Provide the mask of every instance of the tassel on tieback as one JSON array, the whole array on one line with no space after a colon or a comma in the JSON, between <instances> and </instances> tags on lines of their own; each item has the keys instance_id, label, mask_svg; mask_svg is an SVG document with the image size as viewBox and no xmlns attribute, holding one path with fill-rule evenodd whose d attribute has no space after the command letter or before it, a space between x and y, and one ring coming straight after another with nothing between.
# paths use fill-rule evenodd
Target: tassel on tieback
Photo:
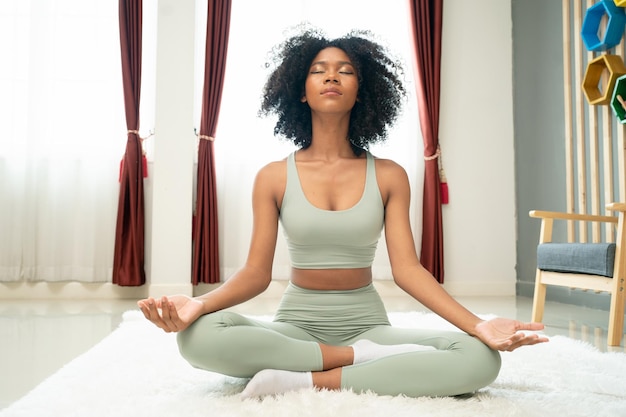
<instances>
[{"instance_id":1,"label":"tassel on tieback","mask_svg":"<svg viewBox=\"0 0 626 417\"><path fill-rule=\"evenodd\" d=\"M423 157L427 161L437 159L438 165L438 169L440 184L440 196L441 204L449 204L449 196L447 180L443 166L441 155L441 150L440 145L437 145L437 149L435 154L429 157Z\"/></svg>"}]
</instances>

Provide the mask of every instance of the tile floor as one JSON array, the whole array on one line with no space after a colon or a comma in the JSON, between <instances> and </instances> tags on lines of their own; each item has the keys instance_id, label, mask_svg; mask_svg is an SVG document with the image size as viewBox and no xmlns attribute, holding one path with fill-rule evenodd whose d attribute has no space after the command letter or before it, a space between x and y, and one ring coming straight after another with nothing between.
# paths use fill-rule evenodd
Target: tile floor
<instances>
[{"instance_id":1,"label":"tile floor","mask_svg":"<svg viewBox=\"0 0 626 417\"><path fill-rule=\"evenodd\" d=\"M137 307L134 300L39 300L35 301L1 300L0 305L0 410L27 393L44 379L77 356L88 350L115 329L121 321L123 312ZM619 347L606 347L606 330L608 322L608 312L563 304L548 302L544 322L546 326L545 332L548 336L565 335L592 343L603 351L624 351L624 343ZM523 297L478 297L464 298L458 297L459 301L475 313L494 314L529 321L532 299ZM267 315L274 311L278 302L278 298L262 296L232 309L247 314ZM383 298L389 312L402 311L425 311L424 307L408 297L387 295L382 291Z\"/></svg>"}]
</instances>

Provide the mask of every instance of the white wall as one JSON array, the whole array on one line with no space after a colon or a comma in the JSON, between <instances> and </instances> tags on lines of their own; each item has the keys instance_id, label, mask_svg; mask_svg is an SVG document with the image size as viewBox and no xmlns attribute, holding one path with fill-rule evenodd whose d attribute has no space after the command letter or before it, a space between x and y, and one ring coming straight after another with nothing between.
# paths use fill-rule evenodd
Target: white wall
<instances>
[{"instance_id":1,"label":"white wall","mask_svg":"<svg viewBox=\"0 0 626 417\"><path fill-rule=\"evenodd\" d=\"M450 204L443 207L445 258L445 288L454 296L515 295L515 220L513 132L511 5L507 0L445 0L444 19L440 140L450 192ZM154 149L155 160L146 183L146 269L149 284L143 288L126 289L107 284L19 284L6 286L14 296L31 298L54 296L85 297L130 297L157 296L174 292L191 293L190 278L193 147L184 144L191 143L193 88L193 44L194 6L192 1L159 0L157 67L157 122Z\"/></svg>"},{"instance_id":2,"label":"white wall","mask_svg":"<svg viewBox=\"0 0 626 417\"><path fill-rule=\"evenodd\" d=\"M444 166L449 184L450 204L443 207L445 262L445 288L454 295L515 295L515 274L516 214L515 210L512 57L512 35L511 2L498 0L445 0L444 5L444 18L440 136Z\"/></svg>"},{"instance_id":3,"label":"white wall","mask_svg":"<svg viewBox=\"0 0 626 417\"><path fill-rule=\"evenodd\" d=\"M192 199L193 187L195 143L194 131L194 71L195 1L159 0L157 32L156 73L156 92L154 162L150 179L151 193L146 195L147 216L146 220L146 274L149 285L149 295L156 296L177 293L191 293L191 260L192 242L191 238L193 203Z\"/></svg>"}]
</instances>

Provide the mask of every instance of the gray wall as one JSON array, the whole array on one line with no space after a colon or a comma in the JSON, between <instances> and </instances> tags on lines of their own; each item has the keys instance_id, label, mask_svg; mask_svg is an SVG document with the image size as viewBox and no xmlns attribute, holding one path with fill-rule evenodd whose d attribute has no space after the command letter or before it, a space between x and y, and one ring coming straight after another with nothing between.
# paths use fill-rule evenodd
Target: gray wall
<instances>
[{"instance_id":1,"label":"gray wall","mask_svg":"<svg viewBox=\"0 0 626 417\"><path fill-rule=\"evenodd\" d=\"M563 106L562 19L560 0L512 0L513 42L514 118L516 177L517 237L517 295L532 297L536 262L536 247L539 233L540 221L529 217L528 212L534 209L564 211L566 206L565 179L564 113ZM561 302L581 305L608 310L609 299L608 294L596 294L562 288L548 287L548 299ZM555 230L557 238L565 235L564 228L560 227Z\"/></svg>"}]
</instances>

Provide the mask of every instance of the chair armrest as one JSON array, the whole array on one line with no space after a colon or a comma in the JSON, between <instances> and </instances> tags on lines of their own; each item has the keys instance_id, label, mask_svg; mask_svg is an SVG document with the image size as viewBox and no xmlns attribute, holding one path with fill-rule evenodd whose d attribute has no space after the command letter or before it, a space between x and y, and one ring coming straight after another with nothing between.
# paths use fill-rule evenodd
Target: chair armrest
<instances>
[{"instance_id":1,"label":"chair armrest","mask_svg":"<svg viewBox=\"0 0 626 417\"><path fill-rule=\"evenodd\" d=\"M529 212L529 216L533 218L547 219L566 220L587 221L598 222L617 223L619 218L612 216L606 216L586 214L545 211L533 210ZM622 210L626 211L626 204L618 203L614 203L607 205L607 210Z\"/></svg>"},{"instance_id":2,"label":"chair armrest","mask_svg":"<svg viewBox=\"0 0 626 417\"><path fill-rule=\"evenodd\" d=\"M626 212L626 204L624 203L619 203L613 202L615 203L610 203L606 205L606 209L610 211L619 211Z\"/></svg>"}]
</instances>

